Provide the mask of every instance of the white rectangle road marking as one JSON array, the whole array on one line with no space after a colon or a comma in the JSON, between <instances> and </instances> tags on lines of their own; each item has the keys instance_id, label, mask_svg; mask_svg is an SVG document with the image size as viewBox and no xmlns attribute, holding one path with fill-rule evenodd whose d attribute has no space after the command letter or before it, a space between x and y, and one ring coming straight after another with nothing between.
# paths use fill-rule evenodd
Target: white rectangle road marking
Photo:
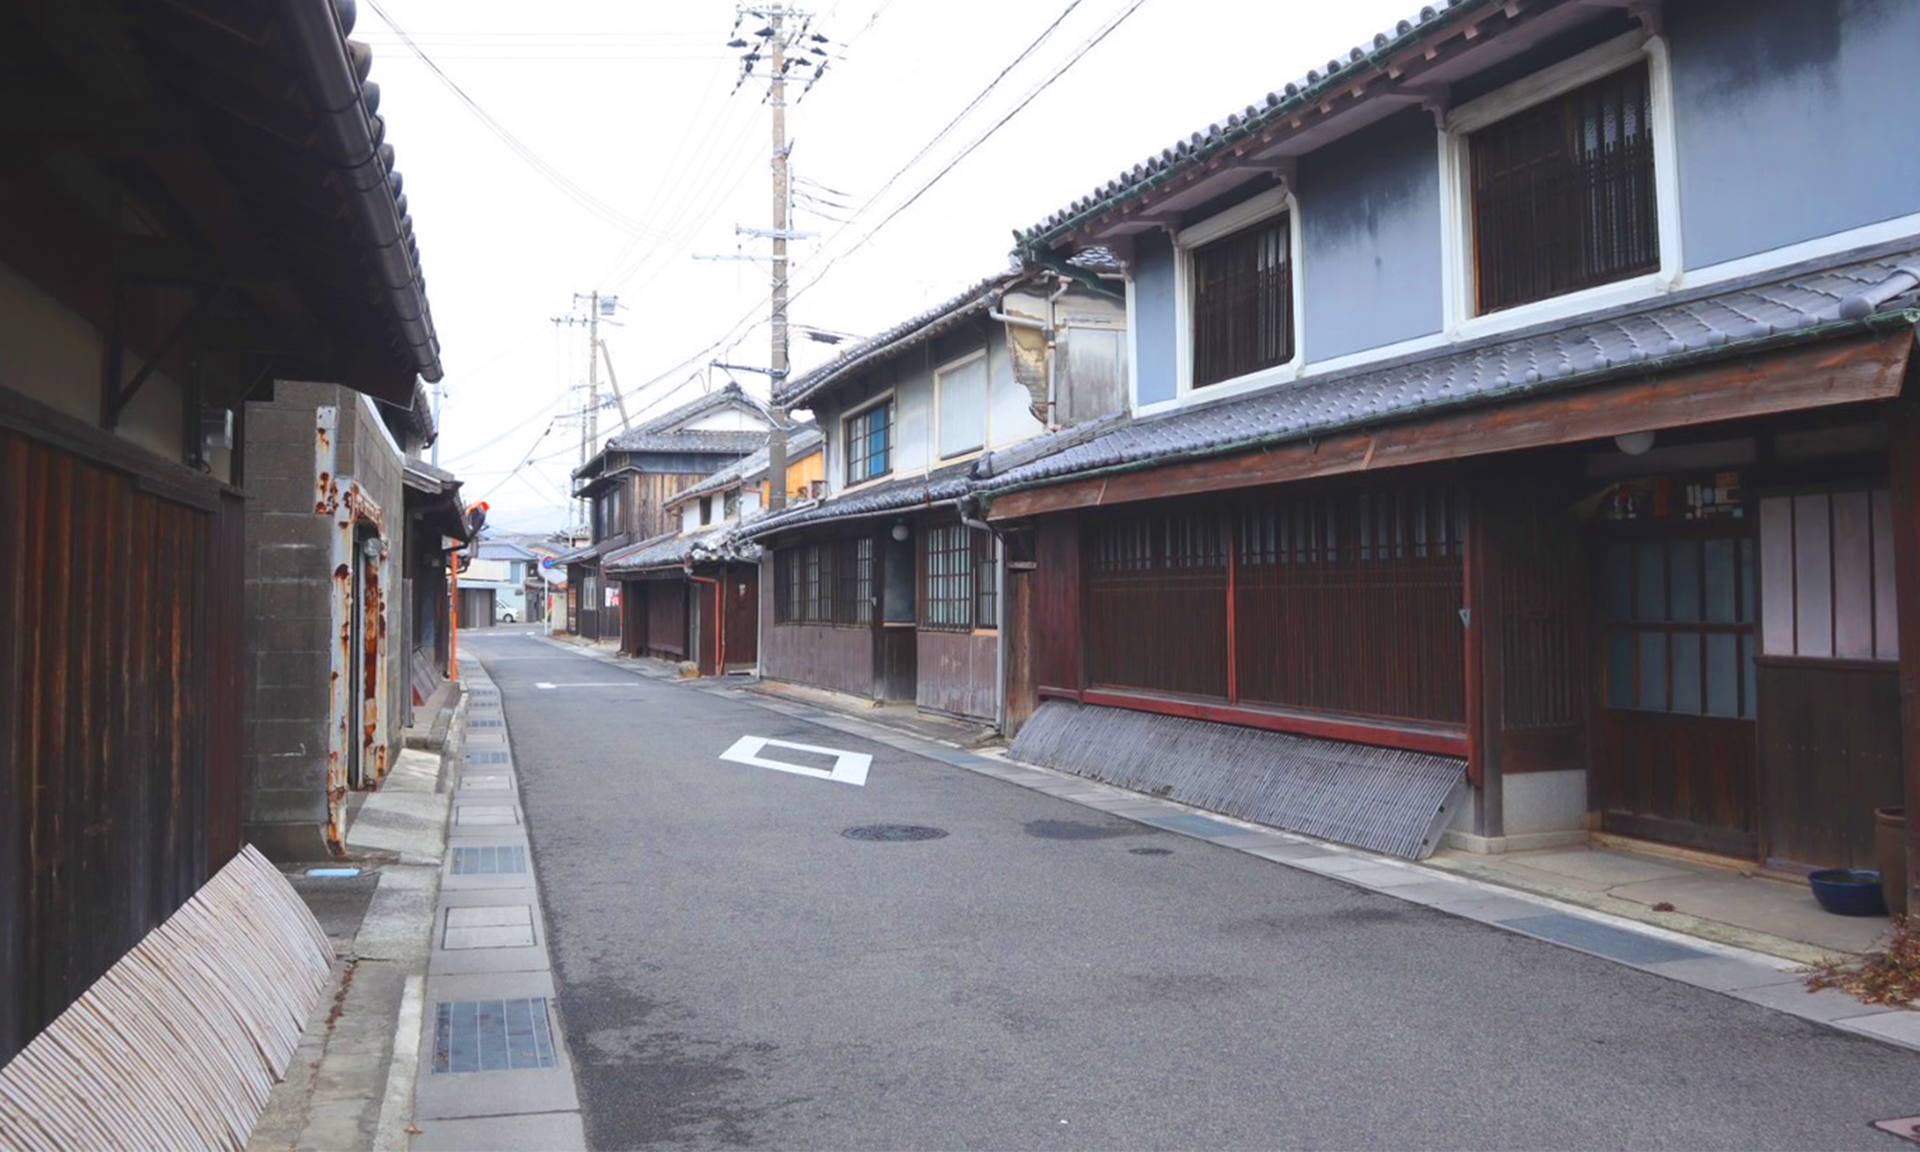
<instances>
[{"instance_id":1,"label":"white rectangle road marking","mask_svg":"<svg viewBox=\"0 0 1920 1152\"><path fill-rule=\"evenodd\" d=\"M719 756L723 760L863 787L873 758L868 754L752 736L743 736ZM789 763L760 755L768 748L776 749L783 748L835 757L836 762L831 770Z\"/></svg>"}]
</instances>

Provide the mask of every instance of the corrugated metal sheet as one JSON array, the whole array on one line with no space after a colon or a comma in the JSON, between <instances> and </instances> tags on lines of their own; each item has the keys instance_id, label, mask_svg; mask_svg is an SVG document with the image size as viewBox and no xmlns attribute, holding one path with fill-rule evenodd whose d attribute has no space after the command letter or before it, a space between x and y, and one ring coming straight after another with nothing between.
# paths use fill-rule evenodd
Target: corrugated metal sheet
<instances>
[{"instance_id":1,"label":"corrugated metal sheet","mask_svg":"<svg viewBox=\"0 0 1920 1152\"><path fill-rule=\"evenodd\" d=\"M1217 812L1374 851L1414 859L1429 856L1466 793L1464 759L1344 743L1141 712L1048 701L1021 730L1009 753L1015 759L1066 771Z\"/></svg>"},{"instance_id":2,"label":"corrugated metal sheet","mask_svg":"<svg viewBox=\"0 0 1920 1152\"><path fill-rule=\"evenodd\" d=\"M249 845L172 916L131 950L4 1068L0 1068L0 1148L29 1150L243 1148L328 982L333 952L323 932L288 882Z\"/></svg>"}]
</instances>

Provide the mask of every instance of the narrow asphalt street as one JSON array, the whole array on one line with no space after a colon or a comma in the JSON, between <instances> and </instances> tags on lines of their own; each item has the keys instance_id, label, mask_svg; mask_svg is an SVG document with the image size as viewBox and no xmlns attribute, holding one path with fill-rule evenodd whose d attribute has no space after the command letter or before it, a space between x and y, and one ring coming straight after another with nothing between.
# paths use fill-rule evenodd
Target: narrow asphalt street
<instances>
[{"instance_id":1,"label":"narrow asphalt street","mask_svg":"<svg viewBox=\"0 0 1920 1152\"><path fill-rule=\"evenodd\" d=\"M1672 1148L1903 1147L1869 1122L1920 1113L1920 1055L1217 846L1167 833L766 709L748 699L643 677L527 634L461 635L462 658L482 660L502 691L556 961L560 1000L593 1147L1027 1148L1244 1147ZM760 737L872 756L863 785L720 759L741 737ZM850 840L847 829L878 824L933 825L947 836L911 842ZM772 746L761 755L824 770L833 758Z\"/></svg>"}]
</instances>

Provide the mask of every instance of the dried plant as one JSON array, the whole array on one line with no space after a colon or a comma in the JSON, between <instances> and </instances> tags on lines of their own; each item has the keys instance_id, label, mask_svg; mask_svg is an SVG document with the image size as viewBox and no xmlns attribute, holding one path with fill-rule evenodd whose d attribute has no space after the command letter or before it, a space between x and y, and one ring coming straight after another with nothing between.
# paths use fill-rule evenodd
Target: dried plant
<instances>
[{"instance_id":1,"label":"dried plant","mask_svg":"<svg viewBox=\"0 0 1920 1152\"><path fill-rule=\"evenodd\" d=\"M1805 972L1809 991L1831 988L1842 990L1867 1003L1897 1007L1910 1007L1920 1000L1920 922L1908 916L1896 916L1883 946L1864 955L1844 961L1831 959L1810 966Z\"/></svg>"}]
</instances>

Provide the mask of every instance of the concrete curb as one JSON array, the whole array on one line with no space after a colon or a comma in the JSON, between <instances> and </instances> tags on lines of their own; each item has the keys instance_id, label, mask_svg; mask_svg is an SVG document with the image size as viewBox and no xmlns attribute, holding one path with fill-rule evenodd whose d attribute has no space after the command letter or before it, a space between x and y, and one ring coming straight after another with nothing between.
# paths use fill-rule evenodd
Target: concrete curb
<instances>
[{"instance_id":1,"label":"concrete curb","mask_svg":"<svg viewBox=\"0 0 1920 1152\"><path fill-rule=\"evenodd\" d=\"M410 1142L398 1146L416 1150L476 1148L585 1149L578 1089L557 998L540 895L501 693L476 650L465 674L468 688L452 731L447 777L450 811L432 914L424 981L411 1025L412 1078L407 1087ZM520 1020L531 1032L511 1041L507 1018ZM501 1029L497 1048L479 1037L493 1026ZM442 1030L442 1015L469 1023ZM493 869L504 854L520 867ZM488 859L487 870L473 870L476 854ZM544 1052L529 1034L549 1041Z\"/></svg>"}]
</instances>

